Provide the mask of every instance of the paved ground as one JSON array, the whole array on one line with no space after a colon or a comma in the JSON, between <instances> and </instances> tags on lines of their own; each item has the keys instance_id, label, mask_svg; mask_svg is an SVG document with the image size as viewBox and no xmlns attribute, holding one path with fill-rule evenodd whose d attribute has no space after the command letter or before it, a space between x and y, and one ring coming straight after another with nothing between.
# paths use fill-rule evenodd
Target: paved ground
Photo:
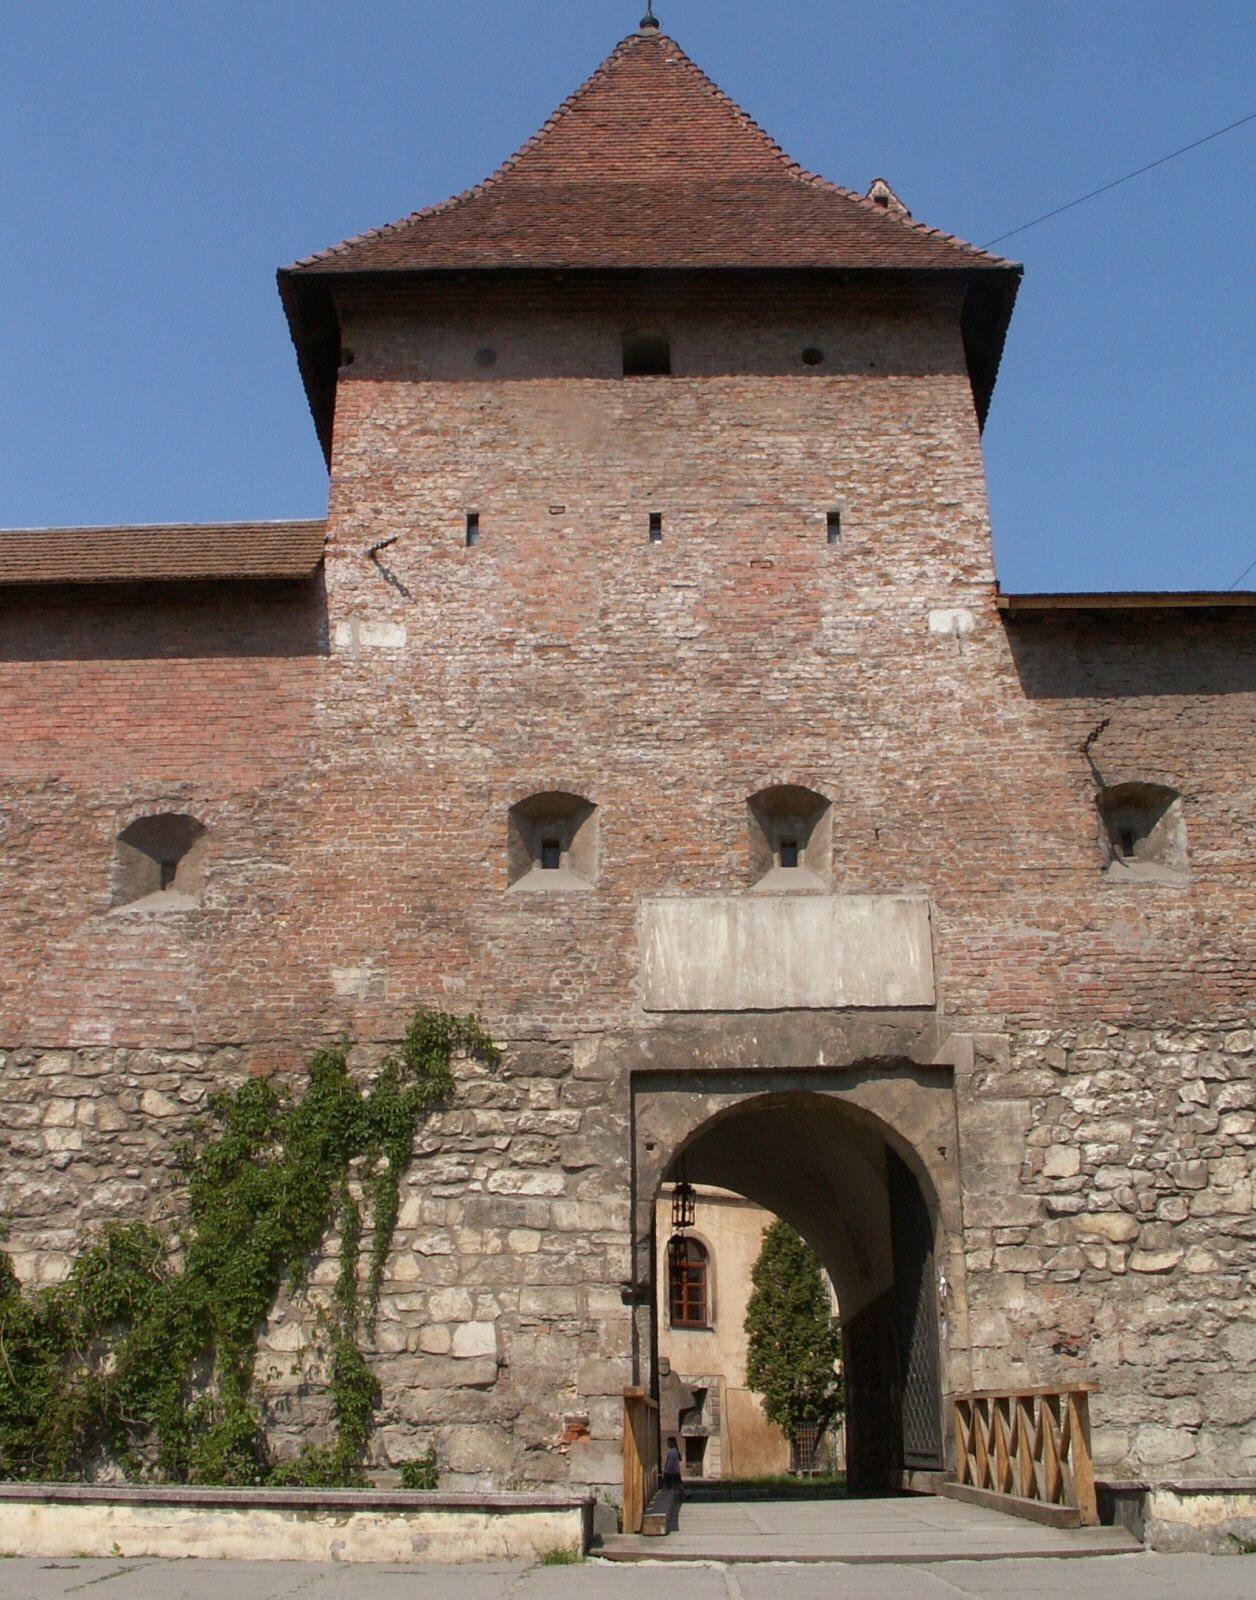
<instances>
[{"instance_id":1,"label":"paved ground","mask_svg":"<svg viewBox=\"0 0 1256 1600\"><path fill-rule=\"evenodd\" d=\"M999 1560L906 1566L794 1565L719 1566L613 1565L597 1562L566 1568L502 1568L399 1566L319 1566L282 1563L0 1560L0 1595L5 1600L345 1600L957 1600L1057 1600L1071 1592L1084 1593L1085 1600L1252 1600L1256 1593L1256 1558L1134 1555L1070 1562L1057 1559Z\"/></svg>"},{"instance_id":2,"label":"paved ground","mask_svg":"<svg viewBox=\"0 0 1256 1600\"><path fill-rule=\"evenodd\" d=\"M678 1530L664 1538L618 1537L606 1540L606 1552L616 1559L654 1558L663 1561L712 1560L734 1562L791 1561L944 1561L972 1557L1075 1556L1138 1550L1140 1545L1122 1528L1058 1530L1003 1513L943 1498L914 1496L889 1499L794 1501L685 1502L680 1509ZM1256 1570L1254 1566L1252 1600L1256 1600Z\"/></svg>"},{"instance_id":3,"label":"paved ground","mask_svg":"<svg viewBox=\"0 0 1256 1600\"><path fill-rule=\"evenodd\" d=\"M1090 1600L1256 1600L1256 1557L1217 1558L1120 1553L1123 1530L1057 1531L958 1502L922 1497L877 1501L688 1503L682 1510L680 1531L663 1540L618 1542L672 1558L619 1564L597 1559L570 1567L319 1565L278 1562L0 1559L0 1600L361 1600L957 1600L1059 1600L1075 1592ZM704 1552L718 1550L725 1560L703 1559Z\"/></svg>"}]
</instances>

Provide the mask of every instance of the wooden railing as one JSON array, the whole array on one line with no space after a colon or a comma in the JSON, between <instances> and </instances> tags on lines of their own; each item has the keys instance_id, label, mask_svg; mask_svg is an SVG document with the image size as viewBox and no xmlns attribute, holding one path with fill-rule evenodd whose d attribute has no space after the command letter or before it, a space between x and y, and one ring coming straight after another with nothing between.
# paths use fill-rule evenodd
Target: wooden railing
<instances>
[{"instance_id":1,"label":"wooden railing","mask_svg":"<svg viewBox=\"0 0 1256 1600\"><path fill-rule=\"evenodd\" d=\"M1012 1392L990 1391L955 1395L953 1401L958 1483L983 1490L1077 1510L1082 1525L1096 1525L1098 1521L1090 1440L1089 1396L1098 1385L1082 1384L1067 1388L1033 1388Z\"/></svg>"},{"instance_id":2,"label":"wooden railing","mask_svg":"<svg viewBox=\"0 0 1256 1600\"><path fill-rule=\"evenodd\" d=\"M623 1483L623 1533L641 1533L645 1511L658 1490L660 1471L659 1405L640 1388L625 1388L624 1393Z\"/></svg>"}]
</instances>

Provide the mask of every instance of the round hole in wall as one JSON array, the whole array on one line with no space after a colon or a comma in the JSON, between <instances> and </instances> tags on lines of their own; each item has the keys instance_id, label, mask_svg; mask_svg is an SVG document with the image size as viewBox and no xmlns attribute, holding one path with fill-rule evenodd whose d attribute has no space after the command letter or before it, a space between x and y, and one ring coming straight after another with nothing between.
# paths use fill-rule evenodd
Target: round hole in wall
<instances>
[{"instance_id":1,"label":"round hole in wall","mask_svg":"<svg viewBox=\"0 0 1256 1600\"><path fill-rule=\"evenodd\" d=\"M477 351L474 359L477 366L484 368L490 368L495 365L497 358L495 350L486 347Z\"/></svg>"},{"instance_id":2,"label":"round hole in wall","mask_svg":"<svg viewBox=\"0 0 1256 1600\"><path fill-rule=\"evenodd\" d=\"M816 347L808 347L802 351L802 360L804 364L811 366L817 366L823 363L824 357L823 351Z\"/></svg>"},{"instance_id":3,"label":"round hole in wall","mask_svg":"<svg viewBox=\"0 0 1256 1600\"><path fill-rule=\"evenodd\" d=\"M346 347L342 347L340 353L340 366L345 367L352 365L355 359L355 352L350 348Z\"/></svg>"}]
</instances>

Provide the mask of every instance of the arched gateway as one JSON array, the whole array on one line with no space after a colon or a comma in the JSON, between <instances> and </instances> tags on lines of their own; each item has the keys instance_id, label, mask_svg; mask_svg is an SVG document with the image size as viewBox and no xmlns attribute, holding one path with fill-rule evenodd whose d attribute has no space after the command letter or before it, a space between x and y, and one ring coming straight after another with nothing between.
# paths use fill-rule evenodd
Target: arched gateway
<instances>
[{"instance_id":1,"label":"arched gateway","mask_svg":"<svg viewBox=\"0 0 1256 1600\"><path fill-rule=\"evenodd\" d=\"M848 1479L854 1492L882 1492L898 1487L905 1473L937 1472L944 1467L943 1396L967 1383L968 1370L955 1106L951 1070L945 1063L922 1064L900 1056L858 1059L844 1067L701 1067L694 1071L656 1070L634 1074L634 1299L637 1305L634 1379L649 1391L658 1389L655 1305L667 1286L656 1283L655 1200L661 1184L677 1179L736 1191L787 1220L811 1245L833 1280L843 1332L847 1404Z\"/></svg>"}]
</instances>

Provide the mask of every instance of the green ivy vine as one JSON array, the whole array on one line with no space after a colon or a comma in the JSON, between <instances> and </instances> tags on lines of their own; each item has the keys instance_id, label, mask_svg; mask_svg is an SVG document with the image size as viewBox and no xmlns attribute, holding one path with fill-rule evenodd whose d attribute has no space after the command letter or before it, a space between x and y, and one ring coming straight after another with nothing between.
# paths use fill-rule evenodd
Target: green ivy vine
<instances>
[{"instance_id":1,"label":"green ivy vine","mask_svg":"<svg viewBox=\"0 0 1256 1600\"><path fill-rule=\"evenodd\" d=\"M365 1093L349 1073L346 1046L320 1051L309 1064L305 1093L295 1098L276 1079L252 1079L210 1100L213 1131L182 1149L187 1218L176 1232L138 1223L108 1225L78 1256L65 1282L39 1290L22 1290L7 1256L0 1252L0 1479L62 1481L82 1478L112 1460L127 1476L189 1484L342 1486L363 1482L363 1464L381 1394L359 1344L372 1327L399 1210L401 1185L419 1125L453 1095L452 1056L461 1050L492 1064L499 1053L476 1019L426 1010L417 1011L398 1050L386 1059ZM335 1428L330 1444L305 1447L296 1459L276 1465L270 1456L254 1377L259 1335L283 1286L300 1290L324 1242L334 1230L340 1240L338 1277L321 1318ZM360 1283L365 1210L372 1234L364 1285Z\"/></svg>"}]
</instances>

